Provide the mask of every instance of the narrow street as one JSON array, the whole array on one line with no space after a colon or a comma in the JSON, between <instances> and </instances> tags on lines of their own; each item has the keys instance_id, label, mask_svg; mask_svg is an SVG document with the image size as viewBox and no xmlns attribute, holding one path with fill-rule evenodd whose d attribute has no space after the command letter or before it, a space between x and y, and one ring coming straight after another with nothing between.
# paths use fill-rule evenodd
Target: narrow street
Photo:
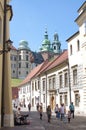
<instances>
[{"instance_id":1,"label":"narrow street","mask_svg":"<svg viewBox=\"0 0 86 130\"><path fill-rule=\"evenodd\" d=\"M4 129L9 130L28 130L26 129L31 130L76 130L74 129L79 130L86 130L86 117L79 116L75 116L75 117L73 120L71 117L71 121L70 123L61 121L57 119L56 119L55 115L52 115L51 123L48 123L47 121L47 117L46 113L43 113L43 118L44 119L40 120L39 115L39 113L34 111L31 111L29 114L30 125L14 126L16 127L10 128L1 128L0 130L6 130ZM27 113L26 111L25 113Z\"/></svg>"}]
</instances>

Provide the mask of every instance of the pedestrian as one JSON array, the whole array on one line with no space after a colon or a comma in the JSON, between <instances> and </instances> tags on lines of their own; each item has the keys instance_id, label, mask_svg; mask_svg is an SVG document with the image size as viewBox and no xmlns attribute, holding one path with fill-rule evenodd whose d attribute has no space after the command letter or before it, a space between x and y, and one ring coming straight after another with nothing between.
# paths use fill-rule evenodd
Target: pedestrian
<instances>
[{"instance_id":1,"label":"pedestrian","mask_svg":"<svg viewBox=\"0 0 86 130\"><path fill-rule=\"evenodd\" d=\"M69 107L71 113L73 118L74 118L74 106L72 101Z\"/></svg>"},{"instance_id":2,"label":"pedestrian","mask_svg":"<svg viewBox=\"0 0 86 130\"><path fill-rule=\"evenodd\" d=\"M60 108L61 118L61 122L65 117L64 116L66 112L66 109L63 103L62 103Z\"/></svg>"},{"instance_id":3,"label":"pedestrian","mask_svg":"<svg viewBox=\"0 0 86 130\"><path fill-rule=\"evenodd\" d=\"M37 108L37 111L39 111L39 103L37 103L37 107L36 105Z\"/></svg>"},{"instance_id":4,"label":"pedestrian","mask_svg":"<svg viewBox=\"0 0 86 130\"><path fill-rule=\"evenodd\" d=\"M58 109L58 104L56 104L55 108L56 118L57 116L58 111L59 107Z\"/></svg>"},{"instance_id":5,"label":"pedestrian","mask_svg":"<svg viewBox=\"0 0 86 130\"><path fill-rule=\"evenodd\" d=\"M31 102L30 104L29 102L28 107L29 113L31 110Z\"/></svg>"},{"instance_id":6,"label":"pedestrian","mask_svg":"<svg viewBox=\"0 0 86 130\"><path fill-rule=\"evenodd\" d=\"M60 119L60 109L58 107L58 112L56 117L59 119Z\"/></svg>"},{"instance_id":7,"label":"pedestrian","mask_svg":"<svg viewBox=\"0 0 86 130\"><path fill-rule=\"evenodd\" d=\"M50 123L51 117L51 108L49 104L47 108L47 115L49 124Z\"/></svg>"},{"instance_id":8,"label":"pedestrian","mask_svg":"<svg viewBox=\"0 0 86 130\"><path fill-rule=\"evenodd\" d=\"M69 109L67 116L68 118L68 123L70 123L71 115L71 113Z\"/></svg>"},{"instance_id":9,"label":"pedestrian","mask_svg":"<svg viewBox=\"0 0 86 130\"><path fill-rule=\"evenodd\" d=\"M42 119L42 115L43 111L42 102L41 105L39 107L40 119L41 121Z\"/></svg>"}]
</instances>

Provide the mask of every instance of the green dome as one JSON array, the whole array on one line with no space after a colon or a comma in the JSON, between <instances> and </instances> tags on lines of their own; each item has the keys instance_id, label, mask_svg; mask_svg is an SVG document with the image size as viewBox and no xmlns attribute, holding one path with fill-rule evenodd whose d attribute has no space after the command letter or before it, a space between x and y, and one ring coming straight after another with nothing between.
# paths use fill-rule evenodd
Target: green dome
<instances>
[{"instance_id":1,"label":"green dome","mask_svg":"<svg viewBox=\"0 0 86 130\"><path fill-rule=\"evenodd\" d=\"M50 41L48 39L44 39L42 43L42 45L46 44L44 45L50 44Z\"/></svg>"},{"instance_id":2,"label":"green dome","mask_svg":"<svg viewBox=\"0 0 86 130\"><path fill-rule=\"evenodd\" d=\"M30 50L30 48L28 46L28 42L24 40L21 40L19 43L19 48L17 49L22 50L22 49L25 50Z\"/></svg>"}]
</instances>

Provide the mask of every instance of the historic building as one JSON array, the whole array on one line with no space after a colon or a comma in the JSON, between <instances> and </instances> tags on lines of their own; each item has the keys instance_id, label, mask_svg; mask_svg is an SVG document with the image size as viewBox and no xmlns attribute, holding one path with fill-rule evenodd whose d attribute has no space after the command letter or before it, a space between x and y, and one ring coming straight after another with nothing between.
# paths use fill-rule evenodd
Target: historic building
<instances>
[{"instance_id":1,"label":"historic building","mask_svg":"<svg viewBox=\"0 0 86 130\"><path fill-rule=\"evenodd\" d=\"M68 111L71 100L74 104L75 108L75 114L82 114L86 115L86 110L85 112L86 106L86 59L85 61L86 55L86 1L85 1L78 10L78 16L75 21L78 25L79 29L77 32L67 39L68 46L68 50L63 51L61 54L50 61L48 60L46 60L41 64L34 68L31 72L23 81L20 85L19 94L19 98L20 102L23 98L25 104L27 105L30 102L32 106L33 109L36 109L36 105L39 101L40 104L42 101L44 110L46 110L47 105L51 104L52 112L57 102L60 106L61 103L64 103ZM48 45L44 44L41 45L43 45L41 49L42 50L46 51L46 48L50 48L50 43L47 38L45 38ZM57 40L56 36L55 35L55 40ZM47 45L46 46L46 47L43 46ZM53 48L56 49L56 47ZM50 49L51 51L53 50L51 49ZM60 48L60 43L59 46Z\"/></svg>"},{"instance_id":2,"label":"historic building","mask_svg":"<svg viewBox=\"0 0 86 130\"><path fill-rule=\"evenodd\" d=\"M61 53L61 42L60 44L59 39L57 33L55 33L54 38L54 40L52 44L50 42L48 39L48 35L46 30L45 32L44 39L42 43L42 47L40 48L39 52L33 52L28 46L28 42L24 40L22 40L19 42L19 46L17 50L14 46L12 46L11 53L11 77L14 78L19 78L23 79L29 74L32 69L43 62L47 59L50 59Z\"/></svg>"}]
</instances>

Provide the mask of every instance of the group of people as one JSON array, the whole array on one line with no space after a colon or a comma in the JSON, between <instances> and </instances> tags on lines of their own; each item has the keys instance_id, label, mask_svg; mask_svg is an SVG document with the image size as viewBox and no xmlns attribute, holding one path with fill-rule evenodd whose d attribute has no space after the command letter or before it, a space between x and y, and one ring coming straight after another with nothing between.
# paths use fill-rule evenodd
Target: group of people
<instances>
[{"instance_id":1,"label":"group of people","mask_svg":"<svg viewBox=\"0 0 86 130\"><path fill-rule=\"evenodd\" d=\"M41 104L37 103L37 111L39 112L40 116L40 120L42 120L43 112L43 107L41 102ZM46 111L47 112L48 122L50 122L51 116L51 108L49 104Z\"/></svg>"},{"instance_id":2,"label":"group of people","mask_svg":"<svg viewBox=\"0 0 86 130\"><path fill-rule=\"evenodd\" d=\"M62 103L60 107L58 105L57 103L55 107L56 118L60 119L65 121L66 120L67 121L68 120L68 123L70 123L70 120L72 116L74 118L74 105L73 105L73 102L71 102L70 106L69 106L69 110L68 111L66 111L66 107L65 107L64 103ZM48 105L47 109L46 108L47 118L48 118L48 121L50 123L51 120L51 114L52 114L51 107L50 105ZM40 113L40 118L42 120L43 106L42 106L42 103L39 105L39 103L37 104L37 110ZM66 118L65 115L66 115ZM66 119L67 119L67 120Z\"/></svg>"},{"instance_id":3,"label":"group of people","mask_svg":"<svg viewBox=\"0 0 86 130\"><path fill-rule=\"evenodd\" d=\"M68 122L69 123L70 123L71 115L74 119L74 106L72 101L71 104L70 104L68 112L66 112L66 108L64 104L62 103L60 107L59 107L57 103L55 107L56 118L63 120L65 119L65 114L67 116ZM24 123L24 121L26 118L27 117L30 115L22 115L20 110L20 106L16 112L16 118L19 119L21 125L21 123ZM42 120L43 112L43 104L41 103L42 104L37 103L37 107L36 105L37 109L37 111L38 111L40 116L40 120ZM52 106L48 105L46 111L47 117L49 124L51 121L51 113L52 115L51 107ZM29 102L28 107L29 113L31 110L31 105Z\"/></svg>"},{"instance_id":4,"label":"group of people","mask_svg":"<svg viewBox=\"0 0 86 130\"><path fill-rule=\"evenodd\" d=\"M70 123L71 115L74 119L74 106L72 101L71 104L70 104L68 112L66 112L66 108L64 104L62 103L60 107L59 108L58 104L56 104L55 109L56 117L62 120L65 120L67 118L68 119L68 123ZM65 119L65 114L67 117Z\"/></svg>"}]
</instances>

